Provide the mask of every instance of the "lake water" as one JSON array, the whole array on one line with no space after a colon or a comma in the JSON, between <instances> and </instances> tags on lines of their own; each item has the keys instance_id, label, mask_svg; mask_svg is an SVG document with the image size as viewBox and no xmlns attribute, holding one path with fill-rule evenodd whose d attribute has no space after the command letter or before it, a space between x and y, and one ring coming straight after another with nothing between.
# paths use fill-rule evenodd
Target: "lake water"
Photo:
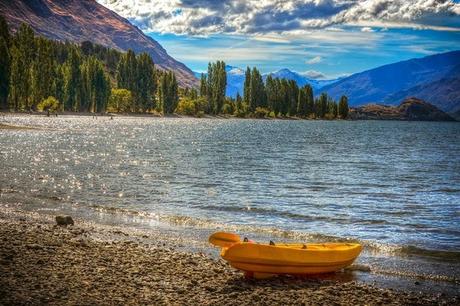
<instances>
[{"instance_id":1,"label":"lake water","mask_svg":"<svg viewBox=\"0 0 460 306\"><path fill-rule=\"evenodd\" d=\"M187 235L204 228L210 232L218 228L230 229L251 237L309 241L356 240L364 244L365 248L361 261L384 273L391 271L459 284L460 260L460 123L368 121L321 121L148 118L69 117L5 116L1 121L8 123L45 127L38 130L0 130L0 204L5 205L18 205L25 209L46 211L67 210L98 220L102 214L117 215L131 226L153 227L160 223L187 229Z\"/></svg>"}]
</instances>

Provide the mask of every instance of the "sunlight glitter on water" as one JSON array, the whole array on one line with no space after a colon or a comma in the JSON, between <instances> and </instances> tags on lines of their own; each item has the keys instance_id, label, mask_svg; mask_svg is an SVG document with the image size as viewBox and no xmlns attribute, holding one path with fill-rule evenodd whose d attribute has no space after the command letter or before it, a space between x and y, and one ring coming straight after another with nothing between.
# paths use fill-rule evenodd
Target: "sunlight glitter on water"
<instances>
[{"instance_id":1,"label":"sunlight glitter on water","mask_svg":"<svg viewBox=\"0 0 460 306\"><path fill-rule=\"evenodd\" d=\"M40 126L45 129L0 131L1 202L22 203L30 209L76 206L74 213L85 209L105 209L124 215L131 211L178 226L213 227L226 226L238 231L248 231L264 237L275 236L291 239L352 239L361 241L380 254L399 253L422 253L431 250L453 254L460 251L460 127L458 123L368 121L295 121L122 118L63 117L51 118L32 116L6 116L3 121L18 125ZM174 220L187 220L184 225Z\"/></svg>"}]
</instances>

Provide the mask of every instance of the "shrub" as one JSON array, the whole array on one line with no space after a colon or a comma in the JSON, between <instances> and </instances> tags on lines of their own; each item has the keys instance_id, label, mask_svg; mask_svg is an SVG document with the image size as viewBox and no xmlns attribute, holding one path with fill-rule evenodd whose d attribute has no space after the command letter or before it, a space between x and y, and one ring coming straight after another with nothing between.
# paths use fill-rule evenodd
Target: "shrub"
<instances>
[{"instance_id":1,"label":"shrub","mask_svg":"<svg viewBox=\"0 0 460 306\"><path fill-rule=\"evenodd\" d=\"M255 118L265 118L270 114L270 110L266 108L262 107L257 107L254 112L253 114Z\"/></svg>"},{"instance_id":2,"label":"shrub","mask_svg":"<svg viewBox=\"0 0 460 306\"><path fill-rule=\"evenodd\" d=\"M191 99L187 97L182 97L184 98L181 98L176 109L176 113L184 115L201 117L204 115L204 111L207 105L206 100L203 98Z\"/></svg>"},{"instance_id":3,"label":"shrub","mask_svg":"<svg viewBox=\"0 0 460 306\"><path fill-rule=\"evenodd\" d=\"M58 111L60 104L58 100L54 97L53 96L49 96L49 97L43 100L37 105L37 109L40 111L45 111L54 112Z\"/></svg>"},{"instance_id":4,"label":"shrub","mask_svg":"<svg viewBox=\"0 0 460 306\"><path fill-rule=\"evenodd\" d=\"M108 104L107 110L110 112L130 112L132 108L133 102L132 92L126 89L112 89Z\"/></svg>"},{"instance_id":5,"label":"shrub","mask_svg":"<svg viewBox=\"0 0 460 306\"><path fill-rule=\"evenodd\" d=\"M230 115L234 113L234 109L232 105L228 103L226 103L223 105L222 112L223 114L227 114Z\"/></svg>"}]
</instances>

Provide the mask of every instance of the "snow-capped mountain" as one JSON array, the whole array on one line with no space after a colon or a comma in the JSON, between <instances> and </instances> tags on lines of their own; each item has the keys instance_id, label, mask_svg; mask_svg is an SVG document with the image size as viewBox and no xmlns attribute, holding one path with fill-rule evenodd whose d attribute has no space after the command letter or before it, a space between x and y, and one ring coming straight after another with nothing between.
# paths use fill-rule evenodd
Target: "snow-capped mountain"
<instances>
[{"instance_id":1,"label":"snow-capped mountain","mask_svg":"<svg viewBox=\"0 0 460 306\"><path fill-rule=\"evenodd\" d=\"M299 86L303 86L309 83L315 91L319 90L321 87L329 85L335 83L341 79L323 80L313 79L306 76L300 73L285 68L274 72L263 74L264 82L269 74L273 77L282 79L295 80ZM245 70L238 67L228 65L226 66L227 78L227 82L226 95L235 98L238 92L242 97L243 91L245 76ZM201 77L201 72L194 72L196 77L199 78Z\"/></svg>"},{"instance_id":2,"label":"snow-capped mountain","mask_svg":"<svg viewBox=\"0 0 460 306\"><path fill-rule=\"evenodd\" d=\"M327 80L319 79L314 79L303 74L285 68L277 71L268 73L263 75L264 81L269 74L274 78L286 79L291 80L295 80L300 88L301 87L308 84L312 87L314 91L316 91L325 86L336 82L340 80L341 78Z\"/></svg>"}]
</instances>

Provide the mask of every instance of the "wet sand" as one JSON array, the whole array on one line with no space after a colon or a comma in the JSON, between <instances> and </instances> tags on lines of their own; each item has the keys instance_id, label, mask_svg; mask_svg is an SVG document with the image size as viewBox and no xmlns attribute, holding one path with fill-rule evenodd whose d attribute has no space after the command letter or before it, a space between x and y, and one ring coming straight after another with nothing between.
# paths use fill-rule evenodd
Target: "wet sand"
<instances>
[{"instance_id":1,"label":"wet sand","mask_svg":"<svg viewBox=\"0 0 460 306\"><path fill-rule=\"evenodd\" d=\"M155 243L144 243L142 237L115 228L94 226L77 219L74 226L60 227L51 219L15 210L1 210L0 215L0 304L7 305L36 304L146 304L161 305L165 304L184 305L248 305L252 304L269 305L291 304L326 305L368 305L389 304L454 305L460 302L458 298L398 291L361 283L322 279L306 279L283 277L263 281L245 280L240 272L234 270L224 262L200 253L188 253L171 248L158 237L151 237Z\"/></svg>"}]
</instances>

